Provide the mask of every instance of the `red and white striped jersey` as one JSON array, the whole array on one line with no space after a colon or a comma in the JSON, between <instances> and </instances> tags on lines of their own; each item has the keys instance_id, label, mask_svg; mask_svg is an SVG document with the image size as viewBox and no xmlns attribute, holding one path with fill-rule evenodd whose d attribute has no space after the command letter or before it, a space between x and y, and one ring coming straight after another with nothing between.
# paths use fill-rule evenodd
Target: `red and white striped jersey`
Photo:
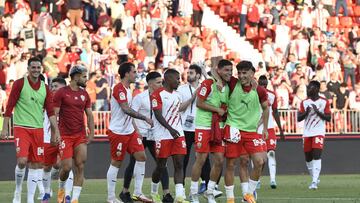
<instances>
[{"instance_id":1,"label":"red and white striped jersey","mask_svg":"<svg viewBox=\"0 0 360 203\"><path fill-rule=\"evenodd\" d=\"M331 73L336 72L340 74L341 74L341 67L339 63L337 62L327 62L326 64L325 62L324 68L327 82L328 80L329 82L330 78Z\"/></svg>"},{"instance_id":2,"label":"red and white striped jersey","mask_svg":"<svg viewBox=\"0 0 360 203\"><path fill-rule=\"evenodd\" d=\"M211 48L211 57L225 56L224 55L224 40L222 38L218 37L212 37L210 46Z\"/></svg>"},{"instance_id":3,"label":"red and white striped jersey","mask_svg":"<svg viewBox=\"0 0 360 203\"><path fill-rule=\"evenodd\" d=\"M307 107L310 107L311 109L308 115L305 119L304 124L304 128L303 137L312 137L321 135L325 135L325 129L326 125L325 120L321 119L316 113L313 109L312 105L315 105L320 112L323 113L327 114L331 113L330 107L330 103L324 98L323 97L319 97L318 99L314 101L309 98L304 100L301 102L299 112L303 113L305 112Z\"/></svg>"},{"instance_id":4,"label":"red and white striped jersey","mask_svg":"<svg viewBox=\"0 0 360 203\"><path fill-rule=\"evenodd\" d=\"M181 102L181 98L180 94L176 91L170 92L166 91L164 88L160 88L153 92L151 96L151 100L152 110L162 110L162 115L166 121L170 126L179 132L181 136L185 136L184 135L182 127L180 114L179 110ZM160 123L154 116L153 118L154 124L154 128L153 132L156 141L162 140L173 139L169 131L163 126Z\"/></svg>"},{"instance_id":5,"label":"red and white striped jersey","mask_svg":"<svg viewBox=\"0 0 360 203\"><path fill-rule=\"evenodd\" d=\"M175 38L174 37L162 36L163 55L166 56L176 56L177 43Z\"/></svg>"},{"instance_id":6,"label":"red and white striped jersey","mask_svg":"<svg viewBox=\"0 0 360 203\"><path fill-rule=\"evenodd\" d=\"M193 63L204 62L206 57L207 50L205 48L198 46L197 46L192 49L192 56L191 63Z\"/></svg>"},{"instance_id":7,"label":"red and white striped jersey","mask_svg":"<svg viewBox=\"0 0 360 203\"><path fill-rule=\"evenodd\" d=\"M305 39L297 39L295 43L297 56L299 60L300 59L307 58L308 53L309 49L309 42Z\"/></svg>"},{"instance_id":8,"label":"red and white striped jersey","mask_svg":"<svg viewBox=\"0 0 360 203\"><path fill-rule=\"evenodd\" d=\"M312 13L312 15L314 20L314 24L315 26L320 28L321 31L327 31L327 18L330 17L330 16L327 10L325 9L315 9Z\"/></svg>"},{"instance_id":9,"label":"red and white striped jersey","mask_svg":"<svg viewBox=\"0 0 360 203\"><path fill-rule=\"evenodd\" d=\"M133 119L122 110L120 106L121 103L128 103L130 107L130 105L132 101L132 96L131 91L130 89L125 87L122 83L117 83L119 84L115 85L113 91L110 102L111 108L111 117L109 126L109 130L110 130L116 134L123 135L128 135L134 132L134 128L132 122Z\"/></svg>"},{"instance_id":10,"label":"red and white striped jersey","mask_svg":"<svg viewBox=\"0 0 360 203\"><path fill-rule=\"evenodd\" d=\"M269 129L271 129L275 127L273 113L274 109L277 109L277 101L276 94L273 92L269 90L267 90L267 93L269 105L270 106L269 111L268 128ZM263 122L259 127L257 132L260 134L262 134L263 126Z\"/></svg>"},{"instance_id":11,"label":"red and white striped jersey","mask_svg":"<svg viewBox=\"0 0 360 203\"><path fill-rule=\"evenodd\" d=\"M191 0L179 0L179 11L180 11L186 14L191 15L193 12L193 6Z\"/></svg>"}]
</instances>

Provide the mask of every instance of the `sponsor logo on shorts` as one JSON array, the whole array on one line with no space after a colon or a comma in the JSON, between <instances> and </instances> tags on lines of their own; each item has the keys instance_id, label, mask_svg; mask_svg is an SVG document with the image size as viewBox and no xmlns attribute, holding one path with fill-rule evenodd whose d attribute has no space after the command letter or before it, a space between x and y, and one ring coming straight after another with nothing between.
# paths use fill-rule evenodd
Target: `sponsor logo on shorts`
<instances>
[{"instance_id":1,"label":"sponsor logo on shorts","mask_svg":"<svg viewBox=\"0 0 360 203\"><path fill-rule=\"evenodd\" d=\"M116 156L119 156L117 157L121 156L121 151L118 150L116 153Z\"/></svg>"},{"instance_id":2,"label":"sponsor logo on shorts","mask_svg":"<svg viewBox=\"0 0 360 203\"><path fill-rule=\"evenodd\" d=\"M202 143L200 142L197 143L197 148L201 149L200 148L202 147Z\"/></svg>"},{"instance_id":3,"label":"sponsor logo on shorts","mask_svg":"<svg viewBox=\"0 0 360 203\"><path fill-rule=\"evenodd\" d=\"M16 153L19 153L20 151L20 147L16 147Z\"/></svg>"},{"instance_id":4,"label":"sponsor logo on shorts","mask_svg":"<svg viewBox=\"0 0 360 203\"><path fill-rule=\"evenodd\" d=\"M274 139L270 139L270 145L276 145L277 141Z\"/></svg>"},{"instance_id":5,"label":"sponsor logo on shorts","mask_svg":"<svg viewBox=\"0 0 360 203\"><path fill-rule=\"evenodd\" d=\"M266 143L264 140L260 139L253 139L253 142L254 146L257 146L255 147L265 145Z\"/></svg>"}]
</instances>

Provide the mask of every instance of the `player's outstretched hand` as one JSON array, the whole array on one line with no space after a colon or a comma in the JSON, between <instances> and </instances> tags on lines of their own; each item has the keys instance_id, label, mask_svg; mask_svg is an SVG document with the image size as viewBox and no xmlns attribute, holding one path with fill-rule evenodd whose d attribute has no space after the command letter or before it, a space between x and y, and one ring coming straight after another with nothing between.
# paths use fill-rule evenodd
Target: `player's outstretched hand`
<instances>
[{"instance_id":1,"label":"player's outstretched hand","mask_svg":"<svg viewBox=\"0 0 360 203\"><path fill-rule=\"evenodd\" d=\"M145 119L145 120L152 128L154 126L153 121L152 119L148 118Z\"/></svg>"},{"instance_id":2,"label":"player's outstretched hand","mask_svg":"<svg viewBox=\"0 0 360 203\"><path fill-rule=\"evenodd\" d=\"M51 140L50 141L52 146L57 146L60 142L60 135L57 133L55 133L51 135Z\"/></svg>"},{"instance_id":3,"label":"player's outstretched hand","mask_svg":"<svg viewBox=\"0 0 360 203\"><path fill-rule=\"evenodd\" d=\"M171 129L170 132L170 133L175 140L176 138L180 137L180 133L176 130L175 129Z\"/></svg>"},{"instance_id":4,"label":"player's outstretched hand","mask_svg":"<svg viewBox=\"0 0 360 203\"><path fill-rule=\"evenodd\" d=\"M311 107L309 105L306 109L306 113L310 113L311 109Z\"/></svg>"},{"instance_id":5,"label":"player's outstretched hand","mask_svg":"<svg viewBox=\"0 0 360 203\"><path fill-rule=\"evenodd\" d=\"M262 138L263 140L267 140L268 138L268 130L264 128L262 134Z\"/></svg>"},{"instance_id":6,"label":"player's outstretched hand","mask_svg":"<svg viewBox=\"0 0 360 203\"><path fill-rule=\"evenodd\" d=\"M1 136L0 139L8 139L8 130L7 129L3 129L1 132Z\"/></svg>"},{"instance_id":7,"label":"player's outstretched hand","mask_svg":"<svg viewBox=\"0 0 360 203\"><path fill-rule=\"evenodd\" d=\"M89 135L88 133L87 140L87 144L89 144L93 141L94 137L94 135L95 134L91 133Z\"/></svg>"},{"instance_id":8,"label":"player's outstretched hand","mask_svg":"<svg viewBox=\"0 0 360 203\"><path fill-rule=\"evenodd\" d=\"M312 104L312 107L317 114L319 111L316 105L314 104Z\"/></svg>"},{"instance_id":9,"label":"player's outstretched hand","mask_svg":"<svg viewBox=\"0 0 360 203\"><path fill-rule=\"evenodd\" d=\"M220 108L219 107L217 113L221 116L223 116L226 112L224 109Z\"/></svg>"}]
</instances>

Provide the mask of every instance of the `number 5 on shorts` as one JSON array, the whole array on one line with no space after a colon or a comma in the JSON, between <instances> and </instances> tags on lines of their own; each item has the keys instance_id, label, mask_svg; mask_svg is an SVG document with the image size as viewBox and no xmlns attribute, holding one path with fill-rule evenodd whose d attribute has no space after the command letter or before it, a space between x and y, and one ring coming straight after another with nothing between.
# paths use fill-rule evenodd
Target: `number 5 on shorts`
<instances>
[{"instance_id":1,"label":"number 5 on shorts","mask_svg":"<svg viewBox=\"0 0 360 203\"><path fill-rule=\"evenodd\" d=\"M203 133L201 132L199 132L198 135L198 141L201 142L202 141L202 137Z\"/></svg>"}]
</instances>

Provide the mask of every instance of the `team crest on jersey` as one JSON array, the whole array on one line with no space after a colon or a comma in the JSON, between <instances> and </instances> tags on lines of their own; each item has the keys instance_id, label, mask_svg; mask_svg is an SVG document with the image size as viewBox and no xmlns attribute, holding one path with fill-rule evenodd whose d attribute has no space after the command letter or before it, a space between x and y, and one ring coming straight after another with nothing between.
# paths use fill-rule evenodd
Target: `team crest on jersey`
<instances>
[{"instance_id":1,"label":"team crest on jersey","mask_svg":"<svg viewBox=\"0 0 360 203\"><path fill-rule=\"evenodd\" d=\"M206 87L202 87L199 94L202 96L205 96L206 94L207 88Z\"/></svg>"},{"instance_id":2,"label":"team crest on jersey","mask_svg":"<svg viewBox=\"0 0 360 203\"><path fill-rule=\"evenodd\" d=\"M153 107L157 107L158 104L156 99L153 99L152 101L152 105Z\"/></svg>"},{"instance_id":3,"label":"team crest on jersey","mask_svg":"<svg viewBox=\"0 0 360 203\"><path fill-rule=\"evenodd\" d=\"M125 93L124 92L120 92L119 96L120 98L120 100L125 100L126 98Z\"/></svg>"},{"instance_id":4,"label":"team crest on jersey","mask_svg":"<svg viewBox=\"0 0 360 203\"><path fill-rule=\"evenodd\" d=\"M82 95L80 97L82 101L85 101L85 97L86 96Z\"/></svg>"}]
</instances>

